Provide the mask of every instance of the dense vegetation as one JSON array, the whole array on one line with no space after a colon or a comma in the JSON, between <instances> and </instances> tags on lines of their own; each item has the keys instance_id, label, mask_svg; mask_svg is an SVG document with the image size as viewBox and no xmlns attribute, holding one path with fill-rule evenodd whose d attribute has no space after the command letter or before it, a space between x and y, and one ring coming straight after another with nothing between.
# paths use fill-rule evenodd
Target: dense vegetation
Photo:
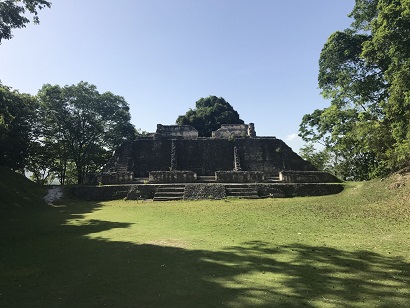
<instances>
[{"instance_id":1,"label":"dense vegetation","mask_svg":"<svg viewBox=\"0 0 410 308\"><path fill-rule=\"evenodd\" d=\"M61 184L76 183L82 183L87 172L94 172L98 170L104 165L114 149L124 141L134 139L137 132L130 122L129 106L123 97L115 95L110 92L99 93L96 87L85 82L81 82L76 85L62 87L58 86L44 85L36 96L20 93L6 86L0 84L0 165L23 172L25 169L32 172L34 181L41 183L47 183L56 175Z\"/></svg>"},{"instance_id":2,"label":"dense vegetation","mask_svg":"<svg viewBox=\"0 0 410 308\"><path fill-rule=\"evenodd\" d=\"M199 136L206 137L210 137L214 131L220 128L222 124L244 124L243 120L241 120L238 113L223 97L209 96L208 97L199 99L196 103L196 108L188 110L185 115L182 115L177 118L176 123L180 125L190 125L198 130Z\"/></svg>"},{"instance_id":3,"label":"dense vegetation","mask_svg":"<svg viewBox=\"0 0 410 308\"><path fill-rule=\"evenodd\" d=\"M330 106L304 116L300 129L300 135L305 141L310 142L304 150L307 158L316 159L319 166L330 168L340 177L364 180L379 176L407 166L410 161L410 0L357 0L350 17L354 18L350 28L332 34L324 46L319 59L319 86L322 90L323 97L330 100ZM320 143L325 149L319 153L312 151L312 143Z\"/></svg>"}]
</instances>

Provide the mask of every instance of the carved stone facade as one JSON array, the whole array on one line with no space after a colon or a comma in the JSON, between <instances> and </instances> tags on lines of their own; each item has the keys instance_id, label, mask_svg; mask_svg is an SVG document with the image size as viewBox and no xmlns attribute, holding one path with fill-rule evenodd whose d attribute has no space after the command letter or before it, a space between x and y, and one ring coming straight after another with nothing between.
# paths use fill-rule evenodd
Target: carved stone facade
<instances>
[{"instance_id":1,"label":"carved stone facade","mask_svg":"<svg viewBox=\"0 0 410 308\"><path fill-rule=\"evenodd\" d=\"M243 138L248 137L255 138L256 134L253 122L249 124L222 124L220 129L217 130L212 132L212 138L221 139Z\"/></svg>"},{"instance_id":2,"label":"carved stone facade","mask_svg":"<svg viewBox=\"0 0 410 308\"><path fill-rule=\"evenodd\" d=\"M336 180L335 178L317 171L313 165L303 159L281 140L274 137L256 137L254 123L249 124L225 125L213 132L212 137L198 137L198 131L191 126L165 125L158 124L156 133L145 137L141 137L134 141L124 143L114 154L101 173L89 178L89 184L95 184L134 183L142 180L147 183L198 183L210 181L216 183L258 183L280 182L284 183L295 182L323 183Z\"/></svg>"},{"instance_id":3,"label":"carved stone facade","mask_svg":"<svg viewBox=\"0 0 410 308\"><path fill-rule=\"evenodd\" d=\"M198 131L194 128L192 126L186 125L167 125L157 124L157 130L155 134L156 139L157 138L177 138L190 139L194 139L198 138Z\"/></svg>"}]
</instances>

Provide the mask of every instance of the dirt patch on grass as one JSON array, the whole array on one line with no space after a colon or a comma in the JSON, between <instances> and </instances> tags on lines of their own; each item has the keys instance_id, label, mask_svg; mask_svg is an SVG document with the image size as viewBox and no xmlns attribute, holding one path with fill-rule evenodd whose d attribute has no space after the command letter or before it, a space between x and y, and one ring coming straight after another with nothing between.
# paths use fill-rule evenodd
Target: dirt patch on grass
<instances>
[{"instance_id":1,"label":"dirt patch on grass","mask_svg":"<svg viewBox=\"0 0 410 308\"><path fill-rule=\"evenodd\" d=\"M393 183L388 187L391 189L397 189L405 186L410 183L410 167L403 169L392 175L392 177Z\"/></svg>"}]
</instances>

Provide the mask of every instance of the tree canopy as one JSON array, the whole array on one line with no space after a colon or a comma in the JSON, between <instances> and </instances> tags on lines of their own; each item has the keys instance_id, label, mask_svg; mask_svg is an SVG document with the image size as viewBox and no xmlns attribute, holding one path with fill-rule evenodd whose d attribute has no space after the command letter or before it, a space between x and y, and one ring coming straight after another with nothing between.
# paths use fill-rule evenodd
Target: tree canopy
<instances>
[{"instance_id":1,"label":"tree canopy","mask_svg":"<svg viewBox=\"0 0 410 308\"><path fill-rule=\"evenodd\" d=\"M196 108L188 110L185 115L181 115L176 119L176 124L181 125L190 125L198 130L199 136L210 137L212 132L220 128L222 124L242 124L245 122L240 117L237 111L222 97L208 96L209 97L199 99L196 103Z\"/></svg>"},{"instance_id":2,"label":"tree canopy","mask_svg":"<svg viewBox=\"0 0 410 308\"><path fill-rule=\"evenodd\" d=\"M115 95L111 92L99 93L96 87L83 81L75 85L61 87L57 85L44 85L38 94L40 106L40 121L42 135L41 144L54 158L52 167L59 175L60 180L64 183L71 162L73 164L79 185L83 182L85 175L89 172L95 172L104 164L113 150L126 140L131 140L135 138L136 130L130 122L129 106L123 97Z\"/></svg>"},{"instance_id":3,"label":"tree canopy","mask_svg":"<svg viewBox=\"0 0 410 308\"><path fill-rule=\"evenodd\" d=\"M400 168L410 163L410 0L357 0L350 16L354 19L349 29L331 34L320 55L318 81L324 97L330 100L330 106L304 116L300 128L300 136L307 142L320 142L327 150L331 152L339 165L344 165L339 176L360 179L368 179Z\"/></svg>"},{"instance_id":4,"label":"tree canopy","mask_svg":"<svg viewBox=\"0 0 410 308\"><path fill-rule=\"evenodd\" d=\"M22 94L0 83L0 165L9 167L14 170L23 170L27 164L30 154L30 147L31 143L35 137L35 126L37 105L34 98L27 94Z\"/></svg>"},{"instance_id":5,"label":"tree canopy","mask_svg":"<svg viewBox=\"0 0 410 308\"><path fill-rule=\"evenodd\" d=\"M51 2L43 0L2 0L0 3L0 44L3 39L10 39L13 37L12 33L12 29L19 28L24 28L31 21L28 17L28 12L34 15L32 20L35 24L39 24L38 11L46 7L51 7Z\"/></svg>"}]
</instances>

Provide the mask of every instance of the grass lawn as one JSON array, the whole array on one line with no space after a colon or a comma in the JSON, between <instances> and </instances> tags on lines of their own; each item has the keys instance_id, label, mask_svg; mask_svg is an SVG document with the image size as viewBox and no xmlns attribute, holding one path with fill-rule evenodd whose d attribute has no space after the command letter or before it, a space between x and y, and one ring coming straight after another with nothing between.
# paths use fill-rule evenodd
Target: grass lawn
<instances>
[{"instance_id":1,"label":"grass lawn","mask_svg":"<svg viewBox=\"0 0 410 308\"><path fill-rule=\"evenodd\" d=\"M349 184L343 193L332 196L283 199L243 200L232 199L217 201L173 202L157 203L152 202L120 201L93 203L67 199L50 208L32 208L14 211L0 218L0 307L256 307L410 307L410 179L397 175L383 181Z\"/></svg>"}]
</instances>

